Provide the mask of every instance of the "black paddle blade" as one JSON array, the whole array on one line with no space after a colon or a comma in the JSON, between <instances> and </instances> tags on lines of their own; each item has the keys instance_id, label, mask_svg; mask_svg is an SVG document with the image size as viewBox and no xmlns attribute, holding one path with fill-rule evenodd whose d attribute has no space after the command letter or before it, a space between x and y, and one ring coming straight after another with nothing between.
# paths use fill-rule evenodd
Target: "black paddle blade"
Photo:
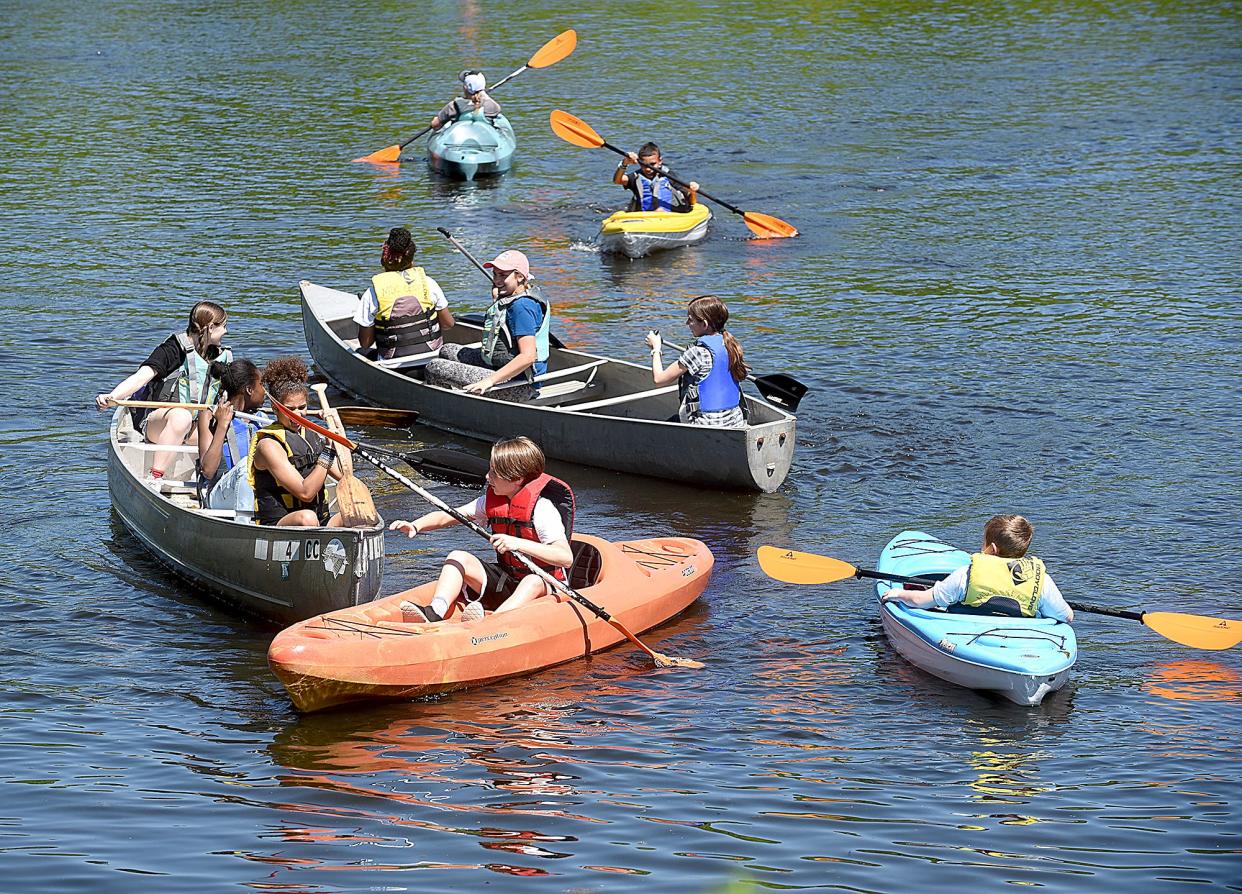
<instances>
[{"instance_id":1,"label":"black paddle blade","mask_svg":"<svg viewBox=\"0 0 1242 894\"><path fill-rule=\"evenodd\" d=\"M424 477L465 486L484 486L490 462L480 457L459 451L442 448L428 448L414 452L402 454L402 459Z\"/></svg>"},{"instance_id":2,"label":"black paddle blade","mask_svg":"<svg viewBox=\"0 0 1242 894\"><path fill-rule=\"evenodd\" d=\"M768 375L757 377L755 383L761 395L770 402L792 413L796 412L801 400L808 391L808 387L792 377L782 373L777 373Z\"/></svg>"}]
</instances>

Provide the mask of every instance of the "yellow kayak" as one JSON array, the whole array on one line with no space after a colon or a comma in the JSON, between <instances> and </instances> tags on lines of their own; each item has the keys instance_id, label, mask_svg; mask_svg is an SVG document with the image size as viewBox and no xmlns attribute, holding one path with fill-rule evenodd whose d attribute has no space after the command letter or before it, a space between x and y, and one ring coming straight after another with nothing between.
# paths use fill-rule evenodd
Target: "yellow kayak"
<instances>
[{"instance_id":1,"label":"yellow kayak","mask_svg":"<svg viewBox=\"0 0 1242 894\"><path fill-rule=\"evenodd\" d=\"M712 215L707 206L699 202L686 213L663 211L637 212L622 211L612 214L602 222L598 242L601 251L619 252L633 258L642 257L652 251L670 249L692 244L704 238Z\"/></svg>"}]
</instances>

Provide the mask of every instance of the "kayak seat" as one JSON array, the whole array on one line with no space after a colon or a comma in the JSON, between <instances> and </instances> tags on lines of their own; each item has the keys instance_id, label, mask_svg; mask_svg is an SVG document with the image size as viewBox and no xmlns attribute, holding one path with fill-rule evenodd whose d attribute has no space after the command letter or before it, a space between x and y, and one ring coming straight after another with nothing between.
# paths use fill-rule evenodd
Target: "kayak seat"
<instances>
[{"instance_id":1,"label":"kayak seat","mask_svg":"<svg viewBox=\"0 0 1242 894\"><path fill-rule=\"evenodd\" d=\"M569 584L571 588L580 589L592 586L597 582L602 563L601 556L597 548L584 542L574 541L571 546L574 559L569 572Z\"/></svg>"}]
</instances>

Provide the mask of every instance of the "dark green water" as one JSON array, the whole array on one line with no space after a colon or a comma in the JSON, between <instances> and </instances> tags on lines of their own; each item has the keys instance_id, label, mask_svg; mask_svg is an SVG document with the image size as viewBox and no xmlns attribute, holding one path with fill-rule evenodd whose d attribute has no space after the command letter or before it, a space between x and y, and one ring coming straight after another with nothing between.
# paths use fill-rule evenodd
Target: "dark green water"
<instances>
[{"instance_id":1,"label":"dark green water","mask_svg":"<svg viewBox=\"0 0 1242 894\"><path fill-rule=\"evenodd\" d=\"M1065 892L1238 890L1237 750L1242 668L1237 652L1193 652L1130 622L1080 618L1081 656L1069 687L1032 710L949 689L902 662L883 638L868 587L784 588L763 577L752 557L759 544L789 545L869 565L893 532L917 526L970 546L993 511L1021 511L1037 523L1036 546L1071 599L1239 617L1238 502L1240 12L1238 3L1007 6L618 4L151 4L4 4L0 39L0 274L4 287L0 485L7 512L0 612L0 888L16 891L423 890L491 884L495 889L709 891L740 878L761 886L870 891L1018 884ZM385 231L398 223L414 230L422 262L461 308L479 304L481 279L433 230L446 225L479 255L525 249L571 344L641 360L646 328L678 332L686 298L717 291L757 372L787 371L808 383L791 480L774 496L720 494L571 467L557 469L578 488L581 528L612 537L675 531L708 541L719 569L701 605L650 638L657 649L706 661L701 672L658 671L626 649L532 677L442 699L298 720L264 663L270 632L218 610L166 575L112 516L104 475L106 425L90 400L128 373L201 297L227 305L232 346L256 360L305 351L296 297L299 278L357 290L373 270ZM550 133L546 116L560 106L623 147L657 139L671 164L717 195L797 224L800 239L760 244L725 210L701 247L644 261L611 260L589 249L599 219L620 201L609 152L575 149ZM554 68L526 73L497 93L519 136L518 164L501 183L460 186L433 179L418 162L387 173L348 160L413 134L452 93L457 70L481 64L496 81L564 27L578 29L579 50ZM388 588L424 579L447 548L471 542L449 535L416 548L391 540ZM385 517L418 512L412 497L372 478Z\"/></svg>"}]
</instances>

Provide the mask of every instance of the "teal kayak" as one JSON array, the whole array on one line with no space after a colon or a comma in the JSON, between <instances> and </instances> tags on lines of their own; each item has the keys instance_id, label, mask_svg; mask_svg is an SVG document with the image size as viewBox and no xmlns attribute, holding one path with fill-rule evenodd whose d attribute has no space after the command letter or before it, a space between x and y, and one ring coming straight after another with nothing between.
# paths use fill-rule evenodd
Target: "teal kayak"
<instances>
[{"instance_id":1,"label":"teal kayak","mask_svg":"<svg viewBox=\"0 0 1242 894\"><path fill-rule=\"evenodd\" d=\"M1065 684L1077 657L1077 641L1071 625L1053 619L961 614L950 611L914 609L895 602L879 604L883 628L893 646L905 659L930 674L960 686L996 693L1020 705L1034 705ZM969 554L921 531L904 531L889 542L880 555L877 572L940 579L971 561ZM878 597L896 585L882 580L876 584Z\"/></svg>"},{"instance_id":2,"label":"teal kayak","mask_svg":"<svg viewBox=\"0 0 1242 894\"><path fill-rule=\"evenodd\" d=\"M511 168L516 141L512 126L502 113L490 121L479 115L468 115L446 124L428 137L428 162L432 170L446 176L469 181L477 177L503 174Z\"/></svg>"}]
</instances>

